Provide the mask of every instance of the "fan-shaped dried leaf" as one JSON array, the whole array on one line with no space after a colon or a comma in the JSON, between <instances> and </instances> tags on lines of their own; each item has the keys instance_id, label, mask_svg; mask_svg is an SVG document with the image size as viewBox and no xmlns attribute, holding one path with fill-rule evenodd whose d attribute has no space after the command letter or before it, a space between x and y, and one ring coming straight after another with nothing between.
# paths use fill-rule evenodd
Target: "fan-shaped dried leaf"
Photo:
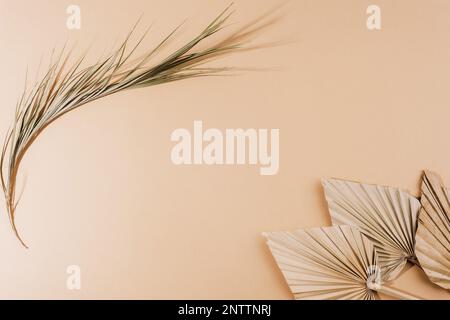
<instances>
[{"instance_id":1,"label":"fan-shaped dried leaf","mask_svg":"<svg viewBox=\"0 0 450 320\"><path fill-rule=\"evenodd\" d=\"M422 177L422 192L421 201L422 207L420 211L418 227L416 235L416 254L421 266L431 281L440 286L446 289L450 289L450 213L449 192L445 189L441 178L436 174L427 170Z\"/></svg>"},{"instance_id":2,"label":"fan-shaped dried leaf","mask_svg":"<svg viewBox=\"0 0 450 320\"><path fill-rule=\"evenodd\" d=\"M331 216L334 225L351 225L359 228L363 234L373 241L377 251L382 272L382 278L387 281L395 279L404 268L408 260L416 262L414 251L415 239L415 233L417 226L417 218L420 207L420 202L408 193L392 187L379 186L334 179L323 180L323 185Z\"/></svg>"},{"instance_id":3,"label":"fan-shaped dried leaf","mask_svg":"<svg viewBox=\"0 0 450 320\"><path fill-rule=\"evenodd\" d=\"M378 294L368 288L368 280L372 281L373 276L376 272L378 263L376 253L372 243L355 228L347 226L336 226L289 232L277 232L267 233L268 245L292 292L296 299L338 299L371 300L378 299Z\"/></svg>"}]
</instances>

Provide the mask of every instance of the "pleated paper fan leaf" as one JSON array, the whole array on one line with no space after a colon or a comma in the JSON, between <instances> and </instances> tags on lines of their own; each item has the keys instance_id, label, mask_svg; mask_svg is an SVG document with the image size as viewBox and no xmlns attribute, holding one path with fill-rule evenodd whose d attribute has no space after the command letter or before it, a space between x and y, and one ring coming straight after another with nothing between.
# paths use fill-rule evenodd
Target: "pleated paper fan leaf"
<instances>
[{"instance_id":1,"label":"pleated paper fan leaf","mask_svg":"<svg viewBox=\"0 0 450 320\"><path fill-rule=\"evenodd\" d=\"M408 193L396 188L384 186L364 184L343 180L330 179L322 181L333 225L348 225L358 227L360 231L372 241L378 254L383 280L388 281L395 279L403 270L408 260L417 264L414 251L415 241L415 234L417 227L417 219L420 208L420 202Z\"/></svg>"},{"instance_id":2,"label":"pleated paper fan leaf","mask_svg":"<svg viewBox=\"0 0 450 320\"><path fill-rule=\"evenodd\" d=\"M296 299L338 299L371 300L379 299L377 293L368 288L367 284L374 276L378 263L376 253L372 243L355 228L347 226L335 226L290 232L273 232L264 234L268 240L268 245L292 292Z\"/></svg>"},{"instance_id":3,"label":"pleated paper fan leaf","mask_svg":"<svg viewBox=\"0 0 450 320\"><path fill-rule=\"evenodd\" d=\"M445 189L441 178L436 174L427 170L422 177L422 192L421 201L422 207L420 211L418 227L416 235L416 254L420 264L430 280L436 284L448 290L450 289L450 198L449 191Z\"/></svg>"}]
</instances>

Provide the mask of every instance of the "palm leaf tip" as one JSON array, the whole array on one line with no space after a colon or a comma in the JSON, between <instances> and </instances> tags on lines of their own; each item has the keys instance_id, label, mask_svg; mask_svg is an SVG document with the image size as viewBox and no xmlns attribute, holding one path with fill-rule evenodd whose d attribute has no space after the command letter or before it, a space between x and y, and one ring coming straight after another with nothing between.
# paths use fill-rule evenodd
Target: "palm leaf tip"
<instances>
[{"instance_id":1,"label":"palm leaf tip","mask_svg":"<svg viewBox=\"0 0 450 320\"><path fill-rule=\"evenodd\" d=\"M426 170L422 176L421 197L421 202L422 206L419 216L419 221L416 236L416 243L415 248L417 257L421 267L432 282L448 290L450 289L450 199L449 190L446 189L440 176L434 172Z\"/></svg>"},{"instance_id":2,"label":"palm leaf tip","mask_svg":"<svg viewBox=\"0 0 450 320\"><path fill-rule=\"evenodd\" d=\"M25 245L18 232L15 221L15 215L17 204L17 177L22 159L31 145L47 126L65 114L98 99L126 90L140 88L193 78L221 74L230 70L230 68L218 67L204 67L205 62L245 49L244 43L262 29L256 26L263 21L255 21L253 29L249 30L250 25L238 31L227 35L226 40L215 44L207 44L205 49L200 49L199 45L219 32L224 33L223 28L232 14L231 5L220 14L195 37L179 48L161 59L156 63L149 62L174 35L173 31L154 48L142 56L135 58L135 50L141 43L142 39L133 47L129 49L130 36L128 36L121 46L107 57L92 65L83 68L85 56L80 57L75 63L69 64L69 54L64 55L63 50L38 83L28 91L26 88L17 106L11 129L7 133L0 159L0 178L7 206L7 210L12 227L19 240Z\"/></svg>"},{"instance_id":3,"label":"palm leaf tip","mask_svg":"<svg viewBox=\"0 0 450 320\"><path fill-rule=\"evenodd\" d=\"M333 225L350 225L356 227L373 242L378 254L383 277L387 281L392 280L399 276L404 269L408 261L415 262L416 260L414 249L415 241L415 232L417 228L417 218L421 203L407 192L396 188L384 186L365 184L349 181L334 179L327 179L322 181Z\"/></svg>"}]
</instances>

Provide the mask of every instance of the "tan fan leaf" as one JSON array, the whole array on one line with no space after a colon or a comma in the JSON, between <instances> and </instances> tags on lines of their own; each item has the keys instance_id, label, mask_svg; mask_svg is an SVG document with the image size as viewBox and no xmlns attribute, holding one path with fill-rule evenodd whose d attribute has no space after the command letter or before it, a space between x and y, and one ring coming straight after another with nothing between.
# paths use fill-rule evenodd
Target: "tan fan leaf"
<instances>
[{"instance_id":1,"label":"tan fan leaf","mask_svg":"<svg viewBox=\"0 0 450 320\"><path fill-rule=\"evenodd\" d=\"M415 248L417 257L421 266L431 281L440 286L446 289L450 289L450 215L449 192L445 189L441 178L436 174L426 170L422 179L422 194L421 201L422 207L420 211L418 227L416 235L416 244Z\"/></svg>"},{"instance_id":2,"label":"tan fan leaf","mask_svg":"<svg viewBox=\"0 0 450 320\"><path fill-rule=\"evenodd\" d=\"M323 180L323 185L331 216L334 225L351 225L359 228L361 232L374 242L375 248L378 254L383 279L387 281L395 279L404 268L408 260L416 264L414 251L415 239L415 233L417 226L417 218L420 207L420 202L408 193L396 188L383 186L365 184L335 179Z\"/></svg>"},{"instance_id":3,"label":"tan fan leaf","mask_svg":"<svg viewBox=\"0 0 450 320\"><path fill-rule=\"evenodd\" d=\"M332 299L355 300L374 300L379 298L375 290L383 291L391 295L407 299L415 299L417 298L382 285L378 283L380 272L377 255L372 242L354 227L346 226L335 226L290 232L273 232L265 234L268 240L268 245L292 292L296 299Z\"/></svg>"},{"instance_id":4,"label":"tan fan leaf","mask_svg":"<svg viewBox=\"0 0 450 320\"><path fill-rule=\"evenodd\" d=\"M367 283L372 267L377 265L377 258L372 243L355 228L344 226L336 226L289 232L277 232L267 233L268 245L288 284L296 299L340 299L371 300L378 299L378 295L367 287Z\"/></svg>"}]
</instances>

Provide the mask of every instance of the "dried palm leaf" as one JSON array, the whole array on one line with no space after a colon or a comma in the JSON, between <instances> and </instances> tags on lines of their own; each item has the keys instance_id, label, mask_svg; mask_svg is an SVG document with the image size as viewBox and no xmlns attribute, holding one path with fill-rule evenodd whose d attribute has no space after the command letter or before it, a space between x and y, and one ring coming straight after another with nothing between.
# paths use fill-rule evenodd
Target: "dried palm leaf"
<instances>
[{"instance_id":1,"label":"dried palm leaf","mask_svg":"<svg viewBox=\"0 0 450 320\"><path fill-rule=\"evenodd\" d=\"M387 281L395 279L403 270L408 261L417 263L414 251L415 240L415 233L417 226L417 218L420 207L420 202L408 193L397 188L365 184L335 179L323 180L323 185L331 216L334 225L348 225L358 227L362 233L372 241L378 254L383 279Z\"/></svg>"},{"instance_id":2,"label":"dried palm leaf","mask_svg":"<svg viewBox=\"0 0 450 320\"><path fill-rule=\"evenodd\" d=\"M450 289L450 212L449 191L445 189L444 185L440 177L436 174L426 170L422 179L422 192L421 201L422 207L419 214L419 221L416 236L416 244L415 248L417 257L420 265L432 282L448 290Z\"/></svg>"},{"instance_id":3,"label":"dried palm leaf","mask_svg":"<svg viewBox=\"0 0 450 320\"><path fill-rule=\"evenodd\" d=\"M381 284L379 264L377 254L371 241L360 232L357 228L348 226L334 226L291 232L273 232L265 234L268 240L268 245L295 298L300 300L311 299L374 300L379 299L377 291L382 292L401 299L419 299L402 291L391 288Z\"/></svg>"},{"instance_id":4,"label":"dried palm leaf","mask_svg":"<svg viewBox=\"0 0 450 320\"><path fill-rule=\"evenodd\" d=\"M134 46L128 49L130 36L123 42L119 49L106 58L90 66L82 68L83 56L68 68L69 54L65 55L62 51L57 61L52 64L43 78L30 90L25 89L21 99L17 105L14 120L11 128L8 132L3 147L0 161L1 171L1 181L11 225L18 239L26 246L18 233L15 222L15 214L17 205L16 188L16 182L20 164L29 147L48 125L67 113L93 101L124 90L146 87L190 78L213 75L230 70L226 68L201 67L207 60L242 50L244 45L254 33L274 22L274 18L269 21L257 20L236 32L228 35L225 40L213 45L209 45L204 49L198 49L198 45L223 29L232 12L227 8L202 31L199 35L171 54L162 59L157 63L151 63L150 59L173 37L175 30L166 37L153 49L143 56L134 57L137 46L141 43L142 39Z\"/></svg>"}]
</instances>

